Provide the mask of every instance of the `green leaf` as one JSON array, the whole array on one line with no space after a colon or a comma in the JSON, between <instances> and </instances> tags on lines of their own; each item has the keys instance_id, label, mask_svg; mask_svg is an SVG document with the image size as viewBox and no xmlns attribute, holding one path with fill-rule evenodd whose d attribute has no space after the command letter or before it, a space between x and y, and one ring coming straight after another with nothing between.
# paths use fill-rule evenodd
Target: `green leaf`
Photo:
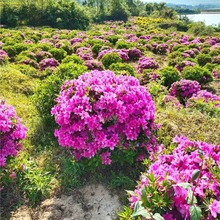
<instances>
[{"instance_id":1,"label":"green leaf","mask_svg":"<svg viewBox=\"0 0 220 220\"><path fill-rule=\"evenodd\" d=\"M190 205L197 203L197 199L196 198L193 194L193 190L192 192L191 188L188 189L187 199L187 203Z\"/></svg>"},{"instance_id":2,"label":"green leaf","mask_svg":"<svg viewBox=\"0 0 220 220\"><path fill-rule=\"evenodd\" d=\"M134 191L129 190L125 190L126 192L132 196L136 196L135 195Z\"/></svg>"},{"instance_id":3,"label":"green leaf","mask_svg":"<svg viewBox=\"0 0 220 220\"><path fill-rule=\"evenodd\" d=\"M193 220L200 220L201 218L201 208L199 206L193 205L191 206L190 207L190 219Z\"/></svg>"},{"instance_id":4,"label":"green leaf","mask_svg":"<svg viewBox=\"0 0 220 220\"><path fill-rule=\"evenodd\" d=\"M143 204L139 201L137 202L136 202L133 214L132 213L131 217L140 216L142 216L146 218L147 219L151 219L151 216L149 212L142 206L140 205Z\"/></svg>"},{"instance_id":5,"label":"green leaf","mask_svg":"<svg viewBox=\"0 0 220 220\"><path fill-rule=\"evenodd\" d=\"M187 189L191 189L191 184L189 183L178 183L177 185L183 188Z\"/></svg>"},{"instance_id":6,"label":"green leaf","mask_svg":"<svg viewBox=\"0 0 220 220\"><path fill-rule=\"evenodd\" d=\"M164 220L164 219L159 213L155 213L153 216L153 219L158 220Z\"/></svg>"},{"instance_id":7,"label":"green leaf","mask_svg":"<svg viewBox=\"0 0 220 220\"><path fill-rule=\"evenodd\" d=\"M196 180L199 176L200 174L200 170L197 169L193 171L192 176L192 182Z\"/></svg>"}]
</instances>

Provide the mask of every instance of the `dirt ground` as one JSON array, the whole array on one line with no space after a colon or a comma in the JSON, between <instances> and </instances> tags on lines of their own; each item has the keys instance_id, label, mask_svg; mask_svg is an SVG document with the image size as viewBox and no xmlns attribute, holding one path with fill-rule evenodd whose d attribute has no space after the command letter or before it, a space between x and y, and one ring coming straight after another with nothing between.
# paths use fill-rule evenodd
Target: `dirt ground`
<instances>
[{"instance_id":1,"label":"dirt ground","mask_svg":"<svg viewBox=\"0 0 220 220\"><path fill-rule=\"evenodd\" d=\"M116 212L120 211L122 207L119 201L119 197L116 195L114 195L102 185L89 185L82 188L72 192L70 195L61 195L60 198L56 198L48 199L42 202L40 206L33 210L25 206L20 207L17 211L13 212L9 220L116 220L117 218Z\"/></svg>"}]
</instances>

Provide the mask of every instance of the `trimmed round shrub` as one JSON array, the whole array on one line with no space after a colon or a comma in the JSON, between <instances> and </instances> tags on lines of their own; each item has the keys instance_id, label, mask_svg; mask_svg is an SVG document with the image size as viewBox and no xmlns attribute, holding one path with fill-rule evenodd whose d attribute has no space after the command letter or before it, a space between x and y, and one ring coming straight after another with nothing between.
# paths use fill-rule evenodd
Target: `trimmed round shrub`
<instances>
[{"instance_id":1,"label":"trimmed round shrub","mask_svg":"<svg viewBox=\"0 0 220 220\"><path fill-rule=\"evenodd\" d=\"M138 49L134 47L134 48L129 49L128 52L129 59L135 61L139 59L142 55L142 52Z\"/></svg>"},{"instance_id":2,"label":"trimmed round shrub","mask_svg":"<svg viewBox=\"0 0 220 220\"><path fill-rule=\"evenodd\" d=\"M160 74L162 86L163 85L169 88L170 88L171 84L175 82L180 80L180 76L178 70L177 72L176 68L167 66L160 70Z\"/></svg>"},{"instance_id":3,"label":"trimmed round shrub","mask_svg":"<svg viewBox=\"0 0 220 220\"><path fill-rule=\"evenodd\" d=\"M149 57L145 57L141 58L138 62L138 64L137 68L140 73L144 72L143 71L143 70L148 69L157 69L159 66L157 62L153 59Z\"/></svg>"},{"instance_id":4,"label":"trimmed round shrub","mask_svg":"<svg viewBox=\"0 0 220 220\"><path fill-rule=\"evenodd\" d=\"M206 65L207 63L211 63L212 59L212 57L208 54L199 54L199 56L198 54L196 58L199 65L202 66Z\"/></svg>"},{"instance_id":5,"label":"trimmed round shrub","mask_svg":"<svg viewBox=\"0 0 220 220\"><path fill-rule=\"evenodd\" d=\"M139 183L134 191L129 191L130 196L129 199L131 206L134 211L131 217L140 216L144 217L155 216L153 219L163 219L168 220L183 219L187 220L194 219L219 219L220 215L220 189L219 173L220 159L219 157L220 145L212 145L205 142L190 141L187 137L181 136L180 137L176 136L173 141L177 145L172 152L167 153L167 149L162 149L155 157L152 161L147 162L151 165L147 168L147 172L142 174Z\"/></svg>"},{"instance_id":6,"label":"trimmed round shrub","mask_svg":"<svg viewBox=\"0 0 220 220\"><path fill-rule=\"evenodd\" d=\"M2 167L6 166L7 158L17 155L18 151L22 148L21 141L22 140L26 138L26 135L27 129L22 125L21 120L16 114L14 107L10 105L7 105L4 101L0 100L0 167Z\"/></svg>"},{"instance_id":7,"label":"trimmed round shrub","mask_svg":"<svg viewBox=\"0 0 220 220\"><path fill-rule=\"evenodd\" d=\"M175 82L171 85L170 91L170 95L177 97L180 101L181 104L185 104L185 99L191 98L191 97L199 91L200 91L200 84L196 81L182 79L182 80Z\"/></svg>"},{"instance_id":8,"label":"trimmed round shrub","mask_svg":"<svg viewBox=\"0 0 220 220\"><path fill-rule=\"evenodd\" d=\"M47 68L54 68L58 66L59 65L58 61L53 58L47 58L43 60L39 63L40 67L40 70L45 70Z\"/></svg>"},{"instance_id":9,"label":"trimmed round shrub","mask_svg":"<svg viewBox=\"0 0 220 220\"><path fill-rule=\"evenodd\" d=\"M101 48L102 48L103 45L100 43L99 44L95 44L92 46L92 50L94 57L97 57L99 53Z\"/></svg>"},{"instance_id":10,"label":"trimmed round shrub","mask_svg":"<svg viewBox=\"0 0 220 220\"><path fill-rule=\"evenodd\" d=\"M101 61L105 68L108 69L111 64L116 63L122 63L122 59L118 53L116 52L111 52L113 53L108 53L104 55L101 59Z\"/></svg>"},{"instance_id":11,"label":"trimmed round shrub","mask_svg":"<svg viewBox=\"0 0 220 220\"><path fill-rule=\"evenodd\" d=\"M86 66L88 70L103 70L104 68L101 62L100 61L92 60L89 60L85 61L85 66Z\"/></svg>"},{"instance_id":12,"label":"trimmed round shrub","mask_svg":"<svg viewBox=\"0 0 220 220\"><path fill-rule=\"evenodd\" d=\"M58 139L59 144L63 147L71 149L76 159L86 158L90 158L100 154L103 164L111 164L110 156L112 151L119 149L128 151L131 147L133 152L140 150L146 153L154 150L155 138L153 131L157 128L154 123L155 107L150 95L145 87L141 86L136 78L129 76L116 76L112 71L101 71L95 70L82 75L77 79L65 82L62 87L59 96L56 100L57 104L53 107L51 112L60 128L55 131L55 135Z\"/></svg>"},{"instance_id":13,"label":"trimmed round shrub","mask_svg":"<svg viewBox=\"0 0 220 220\"><path fill-rule=\"evenodd\" d=\"M128 49L132 47L133 45L133 43L128 42L121 40L119 41L117 41L116 46L117 49Z\"/></svg>"},{"instance_id":14,"label":"trimmed round shrub","mask_svg":"<svg viewBox=\"0 0 220 220\"><path fill-rule=\"evenodd\" d=\"M3 50L0 50L0 65L7 64L9 59L9 57L7 53Z\"/></svg>"},{"instance_id":15,"label":"trimmed round shrub","mask_svg":"<svg viewBox=\"0 0 220 220\"><path fill-rule=\"evenodd\" d=\"M110 65L109 68L111 70L117 74L128 75L134 76L134 71L133 67L129 64L125 63L114 63Z\"/></svg>"},{"instance_id":16,"label":"trimmed round shrub","mask_svg":"<svg viewBox=\"0 0 220 220\"><path fill-rule=\"evenodd\" d=\"M75 54L71 54L73 55L67 55L62 61L62 63L67 63L72 62L78 64L83 64L83 60L78 56Z\"/></svg>"},{"instance_id":17,"label":"trimmed round shrub","mask_svg":"<svg viewBox=\"0 0 220 220\"><path fill-rule=\"evenodd\" d=\"M67 52L63 49L57 48L53 48L49 50L49 54L50 52L53 56L53 58L60 62L61 61L63 61L61 60L67 56Z\"/></svg>"},{"instance_id":18,"label":"trimmed round shrub","mask_svg":"<svg viewBox=\"0 0 220 220\"><path fill-rule=\"evenodd\" d=\"M107 36L106 39L107 40L114 45L116 44L116 43L120 38L120 36L114 35L109 35L111 36Z\"/></svg>"},{"instance_id":19,"label":"trimmed round shrub","mask_svg":"<svg viewBox=\"0 0 220 220\"><path fill-rule=\"evenodd\" d=\"M33 100L36 105L38 110L47 124L47 125L52 126L54 125L54 120L50 112L52 107L55 103L54 99L58 96L60 89L61 85L63 84L65 80L73 79L78 77L81 74L87 70L87 68L83 65L78 64L74 64L70 62L71 63L64 64L60 64L54 72L54 73L49 76L43 81L41 81L37 87Z\"/></svg>"},{"instance_id":20,"label":"trimmed round shrub","mask_svg":"<svg viewBox=\"0 0 220 220\"><path fill-rule=\"evenodd\" d=\"M23 64L16 64L18 65L14 66L14 68L17 68L22 74L32 77L37 77L37 70L33 67L29 65Z\"/></svg>"},{"instance_id":21,"label":"trimmed round shrub","mask_svg":"<svg viewBox=\"0 0 220 220\"><path fill-rule=\"evenodd\" d=\"M197 66L191 67L193 66L185 66L182 72L182 78L190 80L194 80L200 83L201 84L205 84L210 82L214 80L213 79L211 72L206 69L202 67Z\"/></svg>"}]
</instances>

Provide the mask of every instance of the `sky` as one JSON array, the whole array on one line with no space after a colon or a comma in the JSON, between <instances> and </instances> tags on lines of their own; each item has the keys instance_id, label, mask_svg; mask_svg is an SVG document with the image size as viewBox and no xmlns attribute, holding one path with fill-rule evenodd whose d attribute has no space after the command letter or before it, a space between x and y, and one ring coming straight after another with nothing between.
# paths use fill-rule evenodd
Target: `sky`
<instances>
[{"instance_id":1,"label":"sky","mask_svg":"<svg viewBox=\"0 0 220 220\"><path fill-rule=\"evenodd\" d=\"M191 5L206 4L219 4L220 6L220 0L141 0L144 2L158 2L156 3L161 2L169 3L180 4Z\"/></svg>"}]
</instances>

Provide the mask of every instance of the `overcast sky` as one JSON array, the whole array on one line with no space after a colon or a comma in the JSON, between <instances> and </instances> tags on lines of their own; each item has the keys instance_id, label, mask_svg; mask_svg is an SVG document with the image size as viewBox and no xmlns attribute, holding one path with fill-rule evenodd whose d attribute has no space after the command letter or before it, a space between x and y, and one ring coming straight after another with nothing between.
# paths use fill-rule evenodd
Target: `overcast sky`
<instances>
[{"instance_id":1,"label":"overcast sky","mask_svg":"<svg viewBox=\"0 0 220 220\"><path fill-rule=\"evenodd\" d=\"M141 0L144 2L158 2L156 3L161 2L171 3L178 4L192 5L205 4L219 4L220 6L220 0Z\"/></svg>"}]
</instances>

